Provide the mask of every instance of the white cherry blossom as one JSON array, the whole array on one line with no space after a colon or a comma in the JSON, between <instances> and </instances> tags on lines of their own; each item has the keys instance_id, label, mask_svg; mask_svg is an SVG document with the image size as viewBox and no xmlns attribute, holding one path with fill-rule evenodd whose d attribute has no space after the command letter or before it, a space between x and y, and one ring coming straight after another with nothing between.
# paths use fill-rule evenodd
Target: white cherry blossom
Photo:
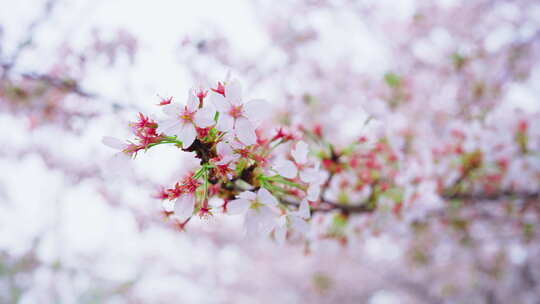
<instances>
[{"instance_id":1,"label":"white cherry blossom","mask_svg":"<svg viewBox=\"0 0 540 304\"><path fill-rule=\"evenodd\" d=\"M275 227L277 215L271 208L279 205L277 200L266 188L260 188L257 193L249 191L245 191L239 194L238 198L228 203L227 208L229 214L245 214L244 228L248 237L268 234Z\"/></svg>"},{"instance_id":2,"label":"white cherry blossom","mask_svg":"<svg viewBox=\"0 0 540 304\"><path fill-rule=\"evenodd\" d=\"M320 170L320 162L311 161L308 156L309 152L308 145L303 141L299 141L291 152L294 162L286 159L279 159L274 162L273 169L279 173L283 177L292 179L297 177L298 174L301 181L308 184L308 188L306 192L306 197L310 202L319 199L320 189L327 177L324 171Z\"/></svg>"},{"instance_id":3,"label":"white cherry blossom","mask_svg":"<svg viewBox=\"0 0 540 304\"><path fill-rule=\"evenodd\" d=\"M160 131L169 134L176 135L178 140L182 141L182 147L185 148L189 147L194 141L197 135L196 127L204 128L213 125L214 121L213 119L215 111L207 106L199 109L199 101L193 88L189 93L186 105L176 104L171 104L164 107L163 111L168 117L164 120L160 122L159 127Z\"/></svg>"},{"instance_id":4,"label":"white cherry blossom","mask_svg":"<svg viewBox=\"0 0 540 304\"><path fill-rule=\"evenodd\" d=\"M274 231L274 235L277 242L281 244L285 242L287 230L290 229L296 231L302 235L306 235L309 229L309 224L305 221L310 218L310 214L309 205L308 201L304 199L300 204L298 211L289 212L283 215L278 219L277 224Z\"/></svg>"},{"instance_id":5,"label":"white cherry blossom","mask_svg":"<svg viewBox=\"0 0 540 304\"><path fill-rule=\"evenodd\" d=\"M234 80L229 84L225 86L225 96L218 93L212 92L210 96L210 100L219 112L219 116L216 128L223 132L233 132L240 141L245 145L254 145L257 141L255 130L260 121L264 119L268 112L268 103L263 100L253 100L244 104L242 100L242 88L238 81Z\"/></svg>"}]
</instances>

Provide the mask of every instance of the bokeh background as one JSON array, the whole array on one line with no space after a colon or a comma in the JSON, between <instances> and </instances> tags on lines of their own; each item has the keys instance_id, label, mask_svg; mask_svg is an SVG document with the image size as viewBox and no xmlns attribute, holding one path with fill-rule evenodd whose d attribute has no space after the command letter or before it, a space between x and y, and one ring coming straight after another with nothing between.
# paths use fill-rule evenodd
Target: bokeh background
<instances>
[{"instance_id":1,"label":"bokeh background","mask_svg":"<svg viewBox=\"0 0 540 304\"><path fill-rule=\"evenodd\" d=\"M129 138L128 122L140 111L157 116L160 98L172 96L182 103L190 86L214 84L229 72L244 83L248 95L266 98L276 108L275 120L306 120L299 105L316 98L323 105L312 121L329 126L338 142L352 138L358 124L353 104L359 104L383 121L384 129L395 130L407 127L418 130L443 128L457 121L456 117L472 117L495 111L495 124L504 125L511 118L540 111L540 5L537 1L457 0L431 1L352 1L338 0L256 1L20 0L0 0L0 303L486 303L540 303L540 270L538 240L523 244L521 237L486 236L486 228L472 231L484 242L473 248L462 249L456 236L436 231L418 242L400 222L381 219L375 232L369 231L345 244L335 240L321 240L308 248L303 242L280 246L269 240L244 240L240 220L231 216L193 221L187 231L181 231L161 214L161 202L152 197L160 185L171 184L195 163L191 156L182 156L174 147L160 147L151 153L142 153L132 162L117 161L114 151L100 143L102 136ZM527 219L533 228L538 222L537 213ZM530 189L538 191L538 181L530 180ZM530 161L538 165L538 156Z\"/></svg>"}]
</instances>

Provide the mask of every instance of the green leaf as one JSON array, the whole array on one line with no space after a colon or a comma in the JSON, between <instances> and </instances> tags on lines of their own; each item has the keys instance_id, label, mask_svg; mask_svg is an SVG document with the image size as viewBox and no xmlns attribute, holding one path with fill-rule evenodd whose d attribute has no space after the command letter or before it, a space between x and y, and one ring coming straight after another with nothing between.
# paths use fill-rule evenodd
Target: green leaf
<instances>
[{"instance_id":1,"label":"green leaf","mask_svg":"<svg viewBox=\"0 0 540 304\"><path fill-rule=\"evenodd\" d=\"M307 93L303 95L303 100L305 104L310 105L315 104L317 101L317 99L313 96Z\"/></svg>"},{"instance_id":2,"label":"green leaf","mask_svg":"<svg viewBox=\"0 0 540 304\"><path fill-rule=\"evenodd\" d=\"M398 88L401 84L401 77L398 75L391 72L389 72L384 75L384 79L388 86L389 86L392 88Z\"/></svg>"},{"instance_id":3,"label":"green leaf","mask_svg":"<svg viewBox=\"0 0 540 304\"><path fill-rule=\"evenodd\" d=\"M457 70L460 70L464 66L466 62L466 58L462 55L458 53L453 53L452 56L452 60Z\"/></svg>"},{"instance_id":4,"label":"green leaf","mask_svg":"<svg viewBox=\"0 0 540 304\"><path fill-rule=\"evenodd\" d=\"M329 234L333 236L340 236L344 235L346 226L347 226L347 217L341 214L337 214L333 217L332 221L332 225L330 228Z\"/></svg>"}]
</instances>

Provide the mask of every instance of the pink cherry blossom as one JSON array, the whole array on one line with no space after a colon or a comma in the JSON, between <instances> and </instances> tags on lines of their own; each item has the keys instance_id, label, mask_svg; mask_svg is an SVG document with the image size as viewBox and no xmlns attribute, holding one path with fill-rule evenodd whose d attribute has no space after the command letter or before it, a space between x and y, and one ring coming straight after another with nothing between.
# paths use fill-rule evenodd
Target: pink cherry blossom
<instances>
[{"instance_id":1,"label":"pink cherry blossom","mask_svg":"<svg viewBox=\"0 0 540 304\"><path fill-rule=\"evenodd\" d=\"M299 141L296 145L296 147L290 152L298 168L298 172L301 180L307 183L321 183L321 179L325 178L321 174L320 167L320 163L310 160L308 156L309 152L308 145L303 141Z\"/></svg>"}]
</instances>

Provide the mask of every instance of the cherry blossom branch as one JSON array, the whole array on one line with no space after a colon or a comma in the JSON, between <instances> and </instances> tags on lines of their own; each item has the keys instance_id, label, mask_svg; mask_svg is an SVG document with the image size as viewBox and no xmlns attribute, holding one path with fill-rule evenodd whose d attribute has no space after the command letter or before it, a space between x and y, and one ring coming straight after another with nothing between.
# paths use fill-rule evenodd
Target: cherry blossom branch
<instances>
[{"instance_id":1,"label":"cherry blossom branch","mask_svg":"<svg viewBox=\"0 0 540 304\"><path fill-rule=\"evenodd\" d=\"M140 152L161 144L173 144L185 152L193 152L201 167L188 174L171 188L164 188L156 197L174 202L174 212L169 212L183 228L193 216L207 217L220 210L227 214L244 214L247 233L274 233L275 238L283 241L291 231L306 231L307 221L312 213L324 213L337 212L343 215L345 220L339 220L334 234L338 237L348 215L374 213L384 201L389 202L393 212L398 214L405 203L409 204L425 193L435 195L427 200L440 198L448 200L497 200L505 198L538 198L537 192L499 191L470 192L465 183L473 182L486 166L483 154L477 149L467 153L459 150L458 156L460 175L449 188L441 191L421 188L423 180L412 179L408 182L417 189L406 196L403 184L397 182L396 176L403 175L407 168L400 169L399 159L390 144L388 138L382 138L366 146L368 139L363 137L339 150L325 138L320 129L311 130L299 126L299 131L318 145L310 148L307 143L280 128L274 135L264 135L256 133L256 124L265 113L265 102L256 99L243 105L241 101L241 86L237 81L218 83L217 88L195 88L190 91L186 105L172 103L172 99L165 99L159 103L168 117L158 123L149 117L139 114L138 121L129 123L137 140L127 143L107 137L104 143L134 157ZM220 209L209 205L209 198L221 199L223 203ZM364 198L356 203L348 195L353 192ZM328 199L329 193L336 196L335 201ZM369 117L363 126L370 122Z\"/></svg>"},{"instance_id":2,"label":"cherry blossom branch","mask_svg":"<svg viewBox=\"0 0 540 304\"><path fill-rule=\"evenodd\" d=\"M50 75L44 74L40 74L33 72L28 73L24 73L20 74L23 78L41 82L45 83L50 86L67 92L70 92L85 98L99 98L97 94L84 91L79 85L76 80L67 78L64 79L59 77L55 77Z\"/></svg>"},{"instance_id":3,"label":"cherry blossom branch","mask_svg":"<svg viewBox=\"0 0 540 304\"><path fill-rule=\"evenodd\" d=\"M371 213L375 211L376 209L368 207L367 204L355 205L349 205L339 204L331 201L323 200L316 206L309 207L312 213L320 212L324 213L328 212L339 211L344 214L352 214ZM299 207L301 202L298 202L282 199L281 203L292 206Z\"/></svg>"},{"instance_id":4,"label":"cherry blossom branch","mask_svg":"<svg viewBox=\"0 0 540 304\"><path fill-rule=\"evenodd\" d=\"M43 83L50 87L52 87L68 93L74 94L80 97L87 99L99 100L100 101L110 105L114 109L126 109L138 111L140 109L135 105L119 100L104 96L94 92L88 91L81 87L76 80L68 78L63 78L50 75L33 72L25 72L18 74L20 77L34 81L38 81Z\"/></svg>"}]
</instances>

